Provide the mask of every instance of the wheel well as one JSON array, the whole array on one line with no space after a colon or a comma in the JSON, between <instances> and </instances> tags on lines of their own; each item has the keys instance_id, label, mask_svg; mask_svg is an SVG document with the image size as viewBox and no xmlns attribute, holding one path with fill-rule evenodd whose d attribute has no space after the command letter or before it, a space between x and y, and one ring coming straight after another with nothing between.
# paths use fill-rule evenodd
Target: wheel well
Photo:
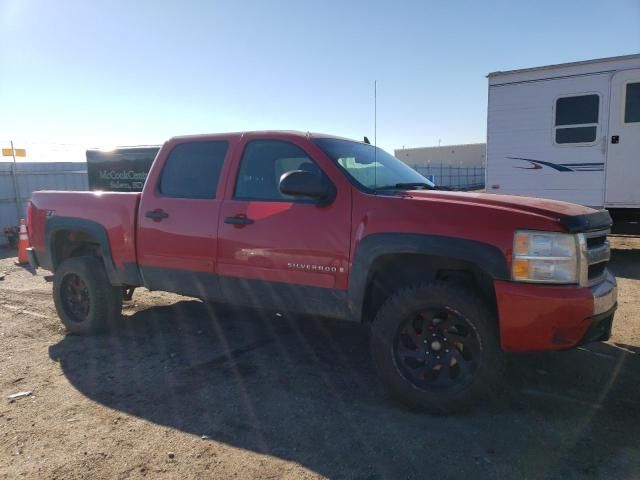
<instances>
[{"instance_id":1,"label":"wheel well","mask_svg":"<svg viewBox=\"0 0 640 480\"><path fill-rule=\"evenodd\" d=\"M102 257L100 244L96 239L86 232L70 230L59 230L54 233L51 242L51 251L54 270L63 261L67 258L88 255Z\"/></svg>"},{"instance_id":2,"label":"wheel well","mask_svg":"<svg viewBox=\"0 0 640 480\"><path fill-rule=\"evenodd\" d=\"M418 282L441 280L461 285L476 291L484 300L490 309L497 311L495 292L492 277L476 265L467 261L444 257L419 254L393 254L382 256L376 260L369 272L362 313L362 322L372 322L376 313L385 301L394 291Z\"/></svg>"}]
</instances>

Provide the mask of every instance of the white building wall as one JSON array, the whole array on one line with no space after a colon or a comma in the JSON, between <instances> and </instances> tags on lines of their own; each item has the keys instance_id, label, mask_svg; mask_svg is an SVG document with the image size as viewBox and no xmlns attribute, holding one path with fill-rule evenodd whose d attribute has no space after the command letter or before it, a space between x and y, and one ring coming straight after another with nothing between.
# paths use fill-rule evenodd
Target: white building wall
<instances>
[{"instance_id":1,"label":"white building wall","mask_svg":"<svg viewBox=\"0 0 640 480\"><path fill-rule=\"evenodd\" d=\"M18 188L20 195L21 217L26 217L26 207L33 191L40 190L88 190L87 164L83 162L16 162ZM13 181L12 162L0 162L0 231L5 227L18 226L19 220L15 201L16 195ZM0 246L5 239L0 234Z\"/></svg>"}]
</instances>

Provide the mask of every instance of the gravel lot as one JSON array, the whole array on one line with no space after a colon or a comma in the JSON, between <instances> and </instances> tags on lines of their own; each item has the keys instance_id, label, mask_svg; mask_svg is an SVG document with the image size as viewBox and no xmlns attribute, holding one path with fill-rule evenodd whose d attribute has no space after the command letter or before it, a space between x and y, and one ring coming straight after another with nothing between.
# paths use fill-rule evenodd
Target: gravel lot
<instances>
[{"instance_id":1,"label":"gravel lot","mask_svg":"<svg viewBox=\"0 0 640 480\"><path fill-rule=\"evenodd\" d=\"M272 315L250 310L212 309L198 301L174 295L139 290L125 308L125 321L113 334L89 338L66 336L55 315L49 283L6 257L0 261L0 332L0 478L353 478L357 479L400 478L640 478L640 240L634 237L614 236L612 268L618 276L620 300L612 341L569 352L516 356L511 359L507 380L512 392L497 404L478 406L472 414L455 417L434 417L410 412L387 399L377 383L367 354L367 330L358 324ZM6 396L27 389L34 394L10 402Z\"/></svg>"}]
</instances>

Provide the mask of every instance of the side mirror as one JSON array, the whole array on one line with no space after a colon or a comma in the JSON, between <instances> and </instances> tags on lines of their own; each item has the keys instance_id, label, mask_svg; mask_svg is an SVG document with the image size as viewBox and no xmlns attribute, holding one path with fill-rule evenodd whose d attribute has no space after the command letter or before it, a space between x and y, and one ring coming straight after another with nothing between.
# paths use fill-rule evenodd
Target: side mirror
<instances>
[{"instance_id":1,"label":"side mirror","mask_svg":"<svg viewBox=\"0 0 640 480\"><path fill-rule=\"evenodd\" d=\"M335 197L335 189L331 183L326 177L310 172L302 170L294 170L285 173L281 176L279 186L281 193L294 196L302 196L317 199L317 206L324 206L332 203Z\"/></svg>"}]
</instances>

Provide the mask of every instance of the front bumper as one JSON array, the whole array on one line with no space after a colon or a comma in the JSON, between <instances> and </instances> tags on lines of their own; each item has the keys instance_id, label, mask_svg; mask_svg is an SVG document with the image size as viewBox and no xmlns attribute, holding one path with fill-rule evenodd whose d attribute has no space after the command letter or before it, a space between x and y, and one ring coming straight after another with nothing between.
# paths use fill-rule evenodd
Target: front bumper
<instances>
[{"instance_id":1,"label":"front bumper","mask_svg":"<svg viewBox=\"0 0 640 480\"><path fill-rule=\"evenodd\" d=\"M614 314L617 304L617 288L615 278L608 271L605 280L591 288L571 286L557 286L537 285L503 281L496 281L495 286L499 317L501 344L504 351L515 352L554 350L568 349L584 343L609 339Z\"/></svg>"},{"instance_id":2,"label":"front bumper","mask_svg":"<svg viewBox=\"0 0 640 480\"><path fill-rule=\"evenodd\" d=\"M613 309L617 304L617 285L615 277L608 271L604 281L599 284L592 287L591 288L594 303L593 316L599 316Z\"/></svg>"},{"instance_id":3,"label":"front bumper","mask_svg":"<svg viewBox=\"0 0 640 480\"><path fill-rule=\"evenodd\" d=\"M594 314L591 320L591 324L578 344L585 344L600 341L607 341L611 336L614 314L617 307L617 286L615 278L608 272L605 281L591 288L594 299Z\"/></svg>"},{"instance_id":4,"label":"front bumper","mask_svg":"<svg viewBox=\"0 0 640 480\"><path fill-rule=\"evenodd\" d=\"M592 318L591 324L579 342L579 345L582 345L594 342L605 341L609 340L611 336L614 315L617 305L615 305L610 310Z\"/></svg>"}]
</instances>

